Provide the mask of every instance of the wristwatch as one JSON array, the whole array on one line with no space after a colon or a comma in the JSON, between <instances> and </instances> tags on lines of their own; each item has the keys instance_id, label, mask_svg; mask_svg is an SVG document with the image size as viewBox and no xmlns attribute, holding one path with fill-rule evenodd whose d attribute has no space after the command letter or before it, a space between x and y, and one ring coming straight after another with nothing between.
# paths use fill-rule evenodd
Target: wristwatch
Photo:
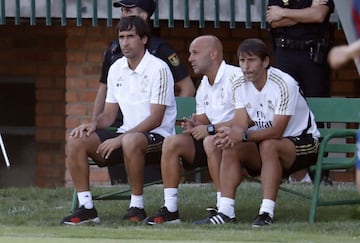
<instances>
[{"instance_id":1,"label":"wristwatch","mask_svg":"<svg viewBox=\"0 0 360 243\"><path fill-rule=\"evenodd\" d=\"M209 124L207 127L207 131L209 135L215 135L216 132L215 127L213 124Z\"/></svg>"},{"instance_id":2,"label":"wristwatch","mask_svg":"<svg viewBox=\"0 0 360 243\"><path fill-rule=\"evenodd\" d=\"M245 130L242 134L242 142L247 142L248 140L248 135L246 131Z\"/></svg>"}]
</instances>

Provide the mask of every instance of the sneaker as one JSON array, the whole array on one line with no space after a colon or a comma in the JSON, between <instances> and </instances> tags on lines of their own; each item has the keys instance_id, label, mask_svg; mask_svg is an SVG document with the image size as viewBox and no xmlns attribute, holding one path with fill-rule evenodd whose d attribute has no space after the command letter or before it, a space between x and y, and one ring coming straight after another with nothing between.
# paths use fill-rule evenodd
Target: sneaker
<instances>
[{"instance_id":1,"label":"sneaker","mask_svg":"<svg viewBox=\"0 0 360 243\"><path fill-rule=\"evenodd\" d=\"M193 222L193 224L197 225L206 224L220 224L235 223L236 221L236 219L235 218L231 218L227 216L220 212L212 216L205 219Z\"/></svg>"},{"instance_id":2,"label":"sneaker","mask_svg":"<svg viewBox=\"0 0 360 243\"><path fill-rule=\"evenodd\" d=\"M218 209L215 205L215 207L207 207L206 210L209 214L210 218L212 216L214 216L218 213Z\"/></svg>"},{"instance_id":3,"label":"sneaker","mask_svg":"<svg viewBox=\"0 0 360 243\"><path fill-rule=\"evenodd\" d=\"M169 212L167 208L165 206L161 208L160 208L156 215L148 218L146 219L145 223L149 225L152 225L164 223L169 223L173 224L180 223L179 215L178 211L174 212Z\"/></svg>"},{"instance_id":4,"label":"sneaker","mask_svg":"<svg viewBox=\"0 0 360 243\"><path fill-rule=\"evenodd\" d=\"M253 223L252 227L260 227L268 225L271 225L273 222L273 220L268 213L265 212L260 215L258 215L255 219L254 223Z\"/></svg>"},{"instance_id":5,"label":"sneaker","mask_svg":"<svg viewBox=\"0 0 360 243\"><path fill-rule=\"evenodd\" d=\"M70 215L66 217L61 220L60 224L71 225L93 224L98 224L100 223L100 219L98 216L97 211L95 208L89 209L87 209L83 206L81 206L74 212Z\"/></svg>"},{"instance_id":6,"label":"sneaker","mask_svg":"<svg viewBox=\"0 0 360 243\"><path fill-rule=\"evenodd\" d=\"M147 217L146 213L144 209L142 209L135 207L130 207L127 211L127 212L123 217L124 220L128 220L134 222L141 222Z\"/></svg>"}]
</instances>

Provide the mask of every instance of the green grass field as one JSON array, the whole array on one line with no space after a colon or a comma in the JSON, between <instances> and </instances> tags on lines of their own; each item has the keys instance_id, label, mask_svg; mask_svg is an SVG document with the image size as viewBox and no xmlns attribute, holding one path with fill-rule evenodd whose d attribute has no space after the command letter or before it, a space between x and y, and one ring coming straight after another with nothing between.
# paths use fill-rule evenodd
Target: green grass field
<instances>
[{"instance_id":1,"label":"green grass field","mask_svg":"<svg viewBox=\"0 0 360 243\"><path fill-rule=\"evenodd\" d=\"M139 224L131 224L122 220L120 215L124 214L129 205L129 201L94 201L102 223L96 226L85 226L75 227L59 225L60 219L70 213L72 193L72 188L47 189L29 188L10 188L0 189L0 242L113 242L360 242L360 212L359 205L323 207L318 209L316 220L314 224L307 223L310 201L281 191L278 197L274 225L259 229L252 229L251 224L258 211L261 200L261 186L257 183L245 182L238 188L236 202L236 211L238 223L230 225L219 225L193 226L192 222L207 216L204 209L215 204L215 193L211 184L182 184L179 193L179 210L182 223L177 225L168 225L150 226ZM145 189L145 202L148 215L154 214L163 203L163 193L161 185L155 185ZM323 195L339 198L346 196L359 197L354 184L335 184L337 185L324 187ZM289 186L298 190L310 192L312 185L300 184L294 184ZM124 185L111 188L93 188L93 194L101 193L124 187Z\"/></svg>"}]
</instances>

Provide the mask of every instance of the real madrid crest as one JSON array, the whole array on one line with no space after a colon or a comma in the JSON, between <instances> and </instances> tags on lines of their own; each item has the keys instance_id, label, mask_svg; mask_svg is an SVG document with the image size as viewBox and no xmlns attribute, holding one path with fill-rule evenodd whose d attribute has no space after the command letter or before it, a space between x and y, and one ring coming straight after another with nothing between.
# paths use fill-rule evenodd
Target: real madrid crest
<instances>
[{"instance_id":1,"label":"real madrid crest","mask_svg":"<svg viewBox=\"0 0 360 243\"><path fill-rule=\"evenodd\" d=\"M289 0L282 0L282 1L284 5L285 6L289 5Z\"/></svg>"},{"instance_id":2,"label":"real madrid crest","mask_svg":"<svg viewBox=\"0 0 360 243\"><path fill-rule=\"evenodd\" d=\"M146 74L143 78L143 80L141 82L141 93L146 93L148 84L149 84L149 81L147 76Z\"/></svg>"}]
</instances>

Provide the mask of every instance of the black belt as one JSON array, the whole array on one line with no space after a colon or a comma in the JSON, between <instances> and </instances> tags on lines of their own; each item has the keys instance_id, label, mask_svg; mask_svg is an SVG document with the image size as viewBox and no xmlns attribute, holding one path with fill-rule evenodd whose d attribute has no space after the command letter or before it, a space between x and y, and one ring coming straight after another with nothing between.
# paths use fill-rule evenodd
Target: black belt
<instances>
[{"instance_id":1,"label":"black belt","mask_svg":"<svg viewBox=\"0 0 360 243\"><path fill-rule=\"evenodd\" d=\"M312 40L305 40L307 41L299 40L295 40L283 38L275 38L274 41L275 46L278 47L292 49L304 50L308 50L310 47L314 46L314 41Z\"/></svg>"}]
</instances>

